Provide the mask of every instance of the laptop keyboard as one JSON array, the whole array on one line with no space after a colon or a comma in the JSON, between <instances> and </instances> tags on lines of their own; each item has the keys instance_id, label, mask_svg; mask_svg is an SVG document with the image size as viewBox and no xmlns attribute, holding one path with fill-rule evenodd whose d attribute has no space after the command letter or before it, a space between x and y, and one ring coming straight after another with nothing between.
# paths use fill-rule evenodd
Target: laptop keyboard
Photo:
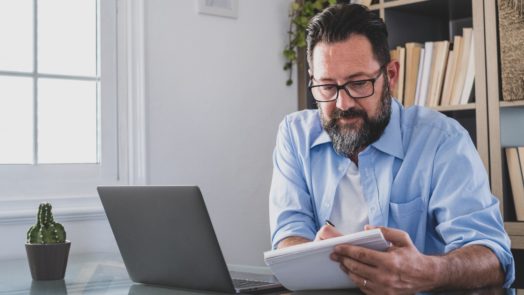
<instances>
[{"instance_id":1,"label":"laptop keyboard","mask_svg":"<svg viewBox=\"0 0 524 295\"><path fill-rule=\"evenodd\" d=\"M262 286L270 284L269 282L259 281L252 280L238 279L232 279L233 283L236 288L246 288Z\"/></svg>"}]
</instances>

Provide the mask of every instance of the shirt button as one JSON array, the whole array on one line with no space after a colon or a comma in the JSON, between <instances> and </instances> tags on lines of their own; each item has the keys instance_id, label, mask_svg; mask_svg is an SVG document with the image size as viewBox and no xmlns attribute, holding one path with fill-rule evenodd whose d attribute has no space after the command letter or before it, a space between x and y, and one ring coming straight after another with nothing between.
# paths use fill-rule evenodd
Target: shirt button
<instances>
[{"instance_id":1,"label":"shirt button","mask_svg":"<svg viewBox=\"0 0 524 295\"><path fill-rule=\"evenodd\" d=\"M370 209L371 212L375 212L376 208L375 206L372 206Z\"/></svg>"},{"instance_id":2,"label":"shirt button","mask_svg":"<svg viewBox=\"0 0 524 295\"><path fill-rule=\"evenodd\" d=\"M325 203L325 206L326 208L330 206L330 203Z\"/></svg>"},{"instance_id":3,"label":"shirt button","mask_svg":"<svg viewBox=\"0 0 524 295\"><path fill-rule=\"evenodd\" d=\"M339 170L341 173L344 169L344 168L341 164L341 166L339 166Z\"/></svg>"}]
</instances>

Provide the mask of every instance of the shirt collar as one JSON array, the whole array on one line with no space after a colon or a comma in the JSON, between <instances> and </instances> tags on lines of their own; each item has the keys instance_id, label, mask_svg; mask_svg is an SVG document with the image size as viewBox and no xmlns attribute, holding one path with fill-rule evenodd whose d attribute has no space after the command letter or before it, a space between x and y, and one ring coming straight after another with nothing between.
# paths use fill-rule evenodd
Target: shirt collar
<instances>
[{"instance_id":1,"label":"shirt collar","mask_svg":"<svg viewBox=\"0 0 524 295\"><path fill-rule=\"evenodd\" d=\"M370 145L381 151L396 157L400 159L404 159L404 153L402 141L402 135L400 123L400 113L402 108L396 100L397 99L391 99L391 108L392 108L390 120L384 132L378 140ZM331 138L325 130L321 127L321 131L317 137L312 143L310 148L320 145L325 143L332 142ZM319 123L321 121L319 113Z\"/></svg>"},{"instance_id":2,"label":"shirt collar","mask_svg":"<svg viewBox=\"0 0 524 295\"><path fill-rule=\"evenodd\" d=\"M370 145L381 151L396 157L400 159L404 159L404 152L402 140L401 121L400 123L402 107L397 101L398 100L391 98L391 115L390 120L383 133L379 139Z\"/></svg>"}]
</instances>

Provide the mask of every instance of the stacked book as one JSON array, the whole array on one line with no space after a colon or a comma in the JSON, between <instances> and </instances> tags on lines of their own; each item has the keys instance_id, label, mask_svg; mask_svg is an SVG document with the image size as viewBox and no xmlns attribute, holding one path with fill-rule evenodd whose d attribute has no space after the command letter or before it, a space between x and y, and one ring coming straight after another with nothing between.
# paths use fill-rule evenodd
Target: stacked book
<instances>
[{"instance_id":1,"label":"stacked book","mask_svg":"<svg viewBox=\"0 0 524 295\"><path fill-rule=\"evenodd\" d=\"M404 47L400 46L390 52L391 58L397 60L400 65L398 83L391 94L407 107L414 105L418 105L432 107L465 104L472 102L472 98L475 68L474 57L474 40L472 28L463 28L463 36L455 36L452 44L448 41L440 41L420 43L414 42L406 43Z\"/></svg>"},{"instance_id":2,"label":"stacked book","mask_svg":"<svg viewBox=\"0 0 524 295\"><path fill-rule=\"evenodd\" d=\"M511 147L505 149L511 189L513 196L514 205L516 213L516 219L519 221L524 221L524 147Z\"/></svg>"}]
</instances>

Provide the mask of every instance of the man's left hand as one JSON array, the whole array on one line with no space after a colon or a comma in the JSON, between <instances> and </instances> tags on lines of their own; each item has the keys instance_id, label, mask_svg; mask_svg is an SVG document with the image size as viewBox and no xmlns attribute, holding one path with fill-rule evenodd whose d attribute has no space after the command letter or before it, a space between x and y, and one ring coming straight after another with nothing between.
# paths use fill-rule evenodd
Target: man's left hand
<instances>
[{"instance_id":1,"label":"man's left hand","mask_svg":"<svg viewBox=\"0 0 524 295\"><path fill-rule=\"evenodd\" d=\"M435 285L438 264L433 256L424 255L417 250L407 233L403 231L391 228L381 227L376 227L380 228L384 236L393 245L385 252L381 252L357 246L346 244L336 246L331 258L340 263L342 269L362 291L368 294L412 294L420 291L433 289ZM367 229L376 228L368 226Z\"/></svg>"}]
</instances>

